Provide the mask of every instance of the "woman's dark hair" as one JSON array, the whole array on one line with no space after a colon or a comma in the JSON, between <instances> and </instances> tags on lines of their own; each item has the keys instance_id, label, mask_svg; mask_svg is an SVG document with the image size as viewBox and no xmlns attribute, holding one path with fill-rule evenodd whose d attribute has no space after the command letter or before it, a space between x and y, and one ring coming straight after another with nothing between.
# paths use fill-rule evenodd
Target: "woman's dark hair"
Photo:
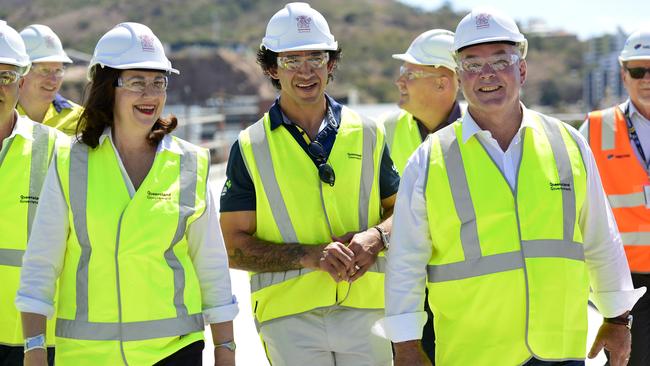
<instances>
[{"instance_id":1,"label":"woman's dark hair","mask_svg":"<svg viewBox=\"0 0 650 366\"><path fill-rule=\"evenodd\" d=\"M107 126L114 127L114 117L113 112L115 101L115 89L117 84L117 80L122 71L117 69L96 65L92 71L92 79L86 86L84 90L84 110L81 115L76 129L76 133L80 138L81 142L93 148L98 146L100 137ZM177 119L174 115L170 115L165 118L161 117L155 122L147 138L148 142L156 147L165 135L172 132L177 127Z\"/></svg>"},{"instance_id":2,"label":"woman's dark hair","mask_svg":"<svg viewBox=\"0 0 650 366\"><path fill-rule=\"evenodd\" d=\"M277 68L277 61L278 53L270 50L265 47L261 47L257 52L256 58L257 62L262 68L264 75L268 76L276 90L281 90L281 86L279 81L271 77L269 71ZM331 71L328 75L328 82L334 79L334 73L342 54L341 47L334 51L328 50L329 56L329 63L334 65Z\"/></svg>"}]
</instances>

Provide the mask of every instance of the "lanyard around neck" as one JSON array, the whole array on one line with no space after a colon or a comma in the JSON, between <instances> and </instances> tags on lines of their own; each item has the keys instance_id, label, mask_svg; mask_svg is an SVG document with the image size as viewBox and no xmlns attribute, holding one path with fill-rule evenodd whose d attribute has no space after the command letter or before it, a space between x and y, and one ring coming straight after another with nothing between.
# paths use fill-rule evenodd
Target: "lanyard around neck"
<instances>
[{"instance_id":1,"label":"lanyard around neck","mask_svg":"<svg viewBox=\"0 0 650 366\"><path fill-rule=\"evenodd\" d=\"M626 122L627 127L628 135L630 139L635 145L640 156L643 162L644 167L647 173L649 168L649 164L637 133L635 128L632 123L629 113L630 107L628 103L624 113L624 118Z\"/></svg>"}]
</instances>

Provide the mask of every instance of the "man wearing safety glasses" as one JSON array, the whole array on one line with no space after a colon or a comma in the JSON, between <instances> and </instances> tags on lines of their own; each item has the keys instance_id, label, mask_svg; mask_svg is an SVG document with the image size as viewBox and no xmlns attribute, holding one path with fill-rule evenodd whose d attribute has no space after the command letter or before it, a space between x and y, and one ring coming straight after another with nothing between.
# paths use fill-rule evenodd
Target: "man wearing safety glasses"
<instances>
[{"instance_id":1,"label":"man wearing safety glasses","mask_svg":"<svg viewBox=\"0 0 650 366\"><path fill-rule=\"evenodd\" d=\"M77 122L83 110L81 106L65 98L58 93L62 85L65 69L64 65L72 62L63 49L60 39L50 28L44 25L36 24L27 27L20 32L32 64L30 71L24 78L24 87L19 99L18 112L33 120L58 129L69 135L75 135Z\"/></svg>"},{"instance_id":2,"label":"man wearing safety glasses","mask_svg":"<svg viewBox=\"0 0 650 366\"><path fill-rule=\"evenodd\" d=\"M650 285L650 180L649 176L650 152L650 27L633 32L627 40L619 56L621 78L630 97L624 102L611 108L591 112L580 130L587 138L593 151L607 197L620 231L634 285L638 287ZM647 293L635 305L631 312L633 319L631 331L633 340L629 365L650 365L650 297Z\"/></svg>"},{"instance_id":3,"label":"man wearing safety glasses","mask_svg":"<svg viewBox=\"0 0 650 366\"><path fill-rule=\"evenodd\" d=\"M396 203L391 250L387 252L385 332L395 344L395 366L431 365L420 347L421 329L427 317L422 310L425 282L434 316L436 339L436 364L448 366L547 365L579 366L585 363L587 340L587 305L589 296L606 318L589 353L592 358L604 347L612 353L611 366L624 366L630 351L629 311L646 289L634 290L616 225L612 218L593 158L585 140L576 130L558 120L526 108L520 101L520 91L527 75L527 41L512 18L492 9L477 8L461 20L455 32L454 45L461 88L468 103L468 111L461 119L431 135L416 151L405 168Z\"/></svg>"},{"instance_id":4,"label":"man wearing safety glasses","mask_svg":"<svg viewBox=\"0 0 650 366\"><path fill-rule=\"evenodd\" d=\"M387 366L392 364L391 343L372 333L371 326L383 316L383 250L388 248L387 234L391 231L391 215L399 180L385 146L383 129L327 96L325 90L340 57L340 50L323 16L305 3L289 3L271 18L258 54L258 62L281 94L273 106L259 121L242 132L231 151L226 174L227 178L221 198L221 224L231 267L248 270L251 274L252 304L259 330L272 365L353 366Z\"/></svg>"},{"instance_id":5,"label":"man wearing safety glasses","mask_svg":"<svg viewBox=\"0 0 650 366\"><path fill-rule=\"evenodd\" d=\"M17 310L14 301L18 287L23 255L25 251L34 216L38 204L41 189L56 143L70 143L62 133L19 115L15 109L21 92L24 87L24 75L29 70L30 61L20 34L0 19L0 187L2 191L0 198L0 277L2 283L0 287L0 365L23 365L24 349L29 347L50 348L48 352L49 364L53 365L54 355L54 321L48 322L47 339L43 337L24 340L21 323L20 314Z\"/></svg>"}]
</instances>

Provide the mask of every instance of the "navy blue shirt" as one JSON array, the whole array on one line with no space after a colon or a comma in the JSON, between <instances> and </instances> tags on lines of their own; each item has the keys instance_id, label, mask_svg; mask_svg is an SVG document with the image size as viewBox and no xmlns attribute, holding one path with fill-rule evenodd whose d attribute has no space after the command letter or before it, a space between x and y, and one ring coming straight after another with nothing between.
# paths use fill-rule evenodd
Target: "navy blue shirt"
<instances>
[{"instance_id":1,"label":"navy blue shirt","mask_svg":"<svg viewBox=\"0 0 650 366\"><path fill-rule=\"evenodd\" d=\"M256 211L256 202L255 187L246 166L237 140L232 146L226 170L226 180L220 197L220 212L249 211ZM380 165L379 182L380 198L384 199L393 195L397 192L400 178L394 166L385 143ZM334 144L341 119L341 112L342 106L333 99L326 95L327 105L332 114L334 121L328 119L326 126L318 133L315 139L323 146L327 158ZM286 128L305 152L311 158L315 165L318 165L316 158L307 152L308 142L303 138L301 129L288 121L281 111L278 97L269 111L270 124L271 130L278 128Z\"/></svg>"}]
</instances>

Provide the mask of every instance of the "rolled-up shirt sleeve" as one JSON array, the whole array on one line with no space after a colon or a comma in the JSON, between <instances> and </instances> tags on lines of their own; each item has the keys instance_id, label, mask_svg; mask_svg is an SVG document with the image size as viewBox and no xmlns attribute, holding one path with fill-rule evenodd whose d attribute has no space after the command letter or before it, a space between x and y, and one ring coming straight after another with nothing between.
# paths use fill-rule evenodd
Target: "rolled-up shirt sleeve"
<instances>
[{"instance_id":1,"label":"rolled-up shirt sleeve","mask_svg":"<svg viewBox=\"0 0 650 366\"><path fill-rule=\"evenodd\" d=\"M190 255L199 281L201 290L203 314L205 322L209 324L230 321L234 319L238 312L238 303L232 292L227 255L222 235L212 192L208 183L206 198L206 208L204 213L188 227L187 237Z\"/></svg>"},{"instance_id":2,"label":"rolled-up shirt sleeve","mask_svg":"<svg viewBox=\"0 0 650 366\"><path fill-rule=\"evenodd\" d=\"M45 315L50 319L54 314L54 301L57 279L63 266L67 237L69 233L68 208L59 180L54 159L48 170L40 196L39 201L27 247L23 259L19 289L14 303L21 312L27 312Z\"/></svg>"},{"instance_id":3,"label":"rolled-up shirt sleeve","mask_svg":"<svg viewBox=\"0 0 650 366\"><path fill-rule=\"evenodd\" d=\"M587 174L587 192L585 201L580 212L579 223L583 236L586 263L589 273L592 292L590 298L604 317L616 317L631 309L639 298L646 292L645 287L634 289L628 264L616 222L604 191L596 163L590 148L582 135L569 128L580 147ZM580 132L587 131L586 122Z\"/></svg>"},{"instance_id":4,"label":"rolled-up shirt sleeve","mask_svg":"<svg viewBox=\"0 0 650 366\"><path fill-rule=\"evenodd\" d=\"M379 322L378 332L394 342L399 342L418 339L422 338L422 329L426 321L427 316L423 309L424 295L427 274L426 268L431 256L432 246L428 225L426 205L424 194L424 186L426 178L430 140L426 140L409 159L401 179L396 201L389 249L386 254L387 264L385 280L385 305L386 317Z\"/></svg>"}]
</instances>

